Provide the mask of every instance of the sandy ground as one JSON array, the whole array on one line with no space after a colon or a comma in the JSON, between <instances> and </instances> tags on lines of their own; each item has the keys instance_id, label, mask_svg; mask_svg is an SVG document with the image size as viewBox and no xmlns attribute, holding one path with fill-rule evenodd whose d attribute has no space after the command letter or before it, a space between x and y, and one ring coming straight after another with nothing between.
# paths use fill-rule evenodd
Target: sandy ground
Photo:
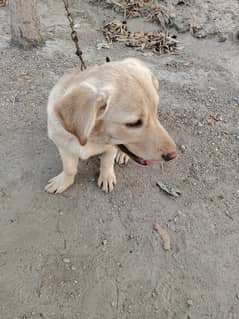
<instances>
[{"instance_id":1,"label":"sandy ground","mask_svg":"<svg viewBox=\"0 0 239 319\"><path fill-rule=\"evenodd\" d=\"M239 43L232 37L220 43L216 36L198 41L188 33L179 35L180 45L185 48L176 55L152 56L116 44L107 50L96 50L96 44L104 39L98 30L103 20L113 18L114 12L84 1L74 1L74 10L77 24L81 20L80 32L82 46L88 64L103 63L107 54L114 60L134 55L146 61L160 80L161 111L161 121L175 139L179 145L184 145L184 151L175 161L163 165L159 163L150 168L143 168L131 162L127 167L116 167L118 184L112 194L107 195L97 188L98 159L94 158L80 163L75 185L62 195L49 195L43 191L46 181L61 171L61 163L55 146L48 140L46 130L46 104L49 91L59 77L68 69L78 65L69 36L69 32L61 2L43 1L40 7L43 31L47 41L43 48L30 51L23 51L10 45L9 38L8 14L6 8L0 8L0 156L1 160L0 173L0 319L7 319L166 319L239 319L239 187ZM221 15L227 2L227 9L235 15L230 19L231 27L225 31L226 35L233 34L238 26L235 14L238 4L237 0L216 2L213 13L218 12L222 25L228 26L229 14ZM164 252L161 239L151 226L157 222L168 230L172 243L172 251ZM180 189L183 194L175 200L161 192L155 184L158 180ZM140 28L146 24L140 20L131 22ZM216 116L220 121L208 123L209 116Z\"/></svg>"}]
</instances>

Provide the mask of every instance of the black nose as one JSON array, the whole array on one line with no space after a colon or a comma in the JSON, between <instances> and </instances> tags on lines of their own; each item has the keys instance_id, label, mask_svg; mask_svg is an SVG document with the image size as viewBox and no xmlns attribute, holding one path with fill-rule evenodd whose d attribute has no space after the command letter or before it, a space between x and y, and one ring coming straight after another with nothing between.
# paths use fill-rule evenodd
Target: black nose
<instances>
[{"instance_id":1,"label":"black nose","mask_svg":"<svg viewBox=\"0 0 239 319\"><path fill-rule=\"evenodd\" d=\"M165 161L169 161L172 160L177 157L177 151L172 151L174 152L170 152L166 154L163 154L162 157Z\"/></svg>"}]
</instances>

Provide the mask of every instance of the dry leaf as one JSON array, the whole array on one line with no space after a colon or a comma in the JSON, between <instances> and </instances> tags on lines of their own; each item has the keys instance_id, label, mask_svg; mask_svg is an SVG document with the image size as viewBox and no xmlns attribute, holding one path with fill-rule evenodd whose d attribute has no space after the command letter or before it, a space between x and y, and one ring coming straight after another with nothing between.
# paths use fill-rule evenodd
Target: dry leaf
<instances>
[{"instance_id":1,"label":"dry leaf","mask_svg":"<svg viewBox=\"0 0 239 319\"><path fill-rule=\"evenodd\" d=\"M171 248L171 243L169 234L166 229L164 229L161 225L157 224L156 223L153 227L155 231L157 231L163 241L164 244L163 245L164 250L169 251Z\"/></svg>"},{"instance_id":2,"label":"dry leaf","mask_svg":"<svg viewBox=\"0 0 239 319\"><path fill-rule=\"evenodd\" d=\"M174 189L173 187L167 186L167 185L163 183L158 181L156 184L159 188L169 195L177 198L177 196L178 198L180 194L181 196L181 191L178 189Z\"/></svg>"}]
</instances>

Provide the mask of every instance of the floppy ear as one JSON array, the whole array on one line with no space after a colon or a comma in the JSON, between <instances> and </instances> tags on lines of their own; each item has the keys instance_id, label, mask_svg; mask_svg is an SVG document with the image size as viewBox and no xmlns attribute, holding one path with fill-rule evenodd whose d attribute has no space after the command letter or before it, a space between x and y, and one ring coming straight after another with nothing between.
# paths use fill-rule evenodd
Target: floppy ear
<instances>
[{"instance_id":1,"label":"floppy ear","mask_svg":"<svg viewBox=\"0 0 239 319\"><path fill-rule=\"evenodd\" d=\"M92 130L95 125L96 120L102 117L105 113L107 106L107 98L105 94L96 92L90 87L86 85L82 84L81 86L70 93L63 97L63 99L56 104L55 108L57 115L58 115L63 126L66 130L77 137L81 145L85 145L90 134Z\"/></svg>"}]
</instances>

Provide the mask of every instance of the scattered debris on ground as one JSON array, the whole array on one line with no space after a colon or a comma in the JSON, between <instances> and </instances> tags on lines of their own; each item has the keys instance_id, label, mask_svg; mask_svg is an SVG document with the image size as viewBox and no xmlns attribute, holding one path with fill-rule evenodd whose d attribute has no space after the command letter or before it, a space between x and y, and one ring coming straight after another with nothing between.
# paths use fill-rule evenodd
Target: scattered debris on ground
<instances>
[{"instance_id":1,"label":"scattered debris on ground","mask_svg":"<svg viewBox=\"0 0 239 319\"><path fill-rule=\"evenodd\" d=\"M170 36L163 32L131 32L128 30L127 21L120 21L115 19L109 23L106 23L103 28L103 33L108 43L117 42L124 42L126 46L142 50L147 49L157 54L168 53L176 50L177 46L177 41L175 36Z\"/></svg>"},{"instance_id":2,"label":"scattered debris on ground","mask_svg":"<svg viewBox=\"0 0 239 319\"><path fill-rule=\"evenodd\" d=\"M119 0L117 1L111 0L112 5L116 11L123 13L126 18L149 17L147 16L152 15L152 12L156 13L161 11L160 10L160 6L157 1L153 0Z\"/></svg>"},{"instance_id":3,"label":"scattered debris on ground","mask_svg":"<svg viewBox=\"0 0 239 319\"><path fill-rule=\"evenodd\" d=\"M93 0L89 1L95 4L101 3L106 7L112 9L119 14L122 14L124 20L129 19L141 18L157 24L160 29L159 31L167 32L170 28L179 33L190 32L193 37L200 39L211 37L217 37L218 42L224 42L228 39L231 39L236 42L239 40L238 31L234 21L237 21L237 15L239 4L234 0L230 0L227 5L223 4L215 6L214 1L210 0L205 2L201 1L197 2L190 0L185 1L177 0L166 0L162 1L156 0Z\"/></svg>"},{"instance_id":4,"label":"scattered debris on ground","mask_svg":"<svg viewBox=\"0 0 239 319\"><path fill-rule=\"evenodd\" d=\"M7 0L0 0L0 7L2 7L6 6Z\"/></svg>"},{"instance_id":5,"label":"scattered debris on ground","mask_svg":"<svg viewBox=\"0 0 239 319\"><path fill-rule=\"evenodd\" d=\"M194 36L196 38L201 39L206 37L207 35L206 31L204 29L203 25L199 23L191 23L190 28L192 36Z\"/></svg>"},{"instance_id":6,"label":"scattered debris on ground","mask_svg":"<svg viewBox=\"0 0 239 319\"><path fill-rule=\"evenodd\" d=\"M181 191L178 189L176 189L167 185L162 182L158 181L156 184L162 191L171 196L176 198L180 196L181 195Z\"/></svg>"},{"instance_id":7,"label":"scattered debris on ground","mask_svg":"<svg viewBox=\"0 0 239 319\"><path fill-rule=\"evenodd\" d=\"M164 250L169 251L171 248L171 242L169 234L166 229L164 229L161 225L156 223L155 225L154 223L153 229L158 232L158 233L163 241L163 246Z\"/></svg>"},{"instance_id":8,"label":"scattered debris on ground","mask_svg":"<svg viewBox=\"0 0 239 319\"><path fill-rule=\"evenodd\" d=\"M176 36L170 36L166 28L170 25L170 16L167 10L163 6L159 5L157 1L153 0L130 0L114 1L112 0L111 3L115 10L123 14L123 21L115 20L104 24L103 29L103 34L109 43L116 42L124 42L126 46L142 50L148 49L157 54L168 53L174 51L177 46ZM140 29L139 32L129 32L126 19L136 18L139 17L143 17L147 21L158 23L159 31L149 32L144 32Z\"/></svg>"}]
</instances>

